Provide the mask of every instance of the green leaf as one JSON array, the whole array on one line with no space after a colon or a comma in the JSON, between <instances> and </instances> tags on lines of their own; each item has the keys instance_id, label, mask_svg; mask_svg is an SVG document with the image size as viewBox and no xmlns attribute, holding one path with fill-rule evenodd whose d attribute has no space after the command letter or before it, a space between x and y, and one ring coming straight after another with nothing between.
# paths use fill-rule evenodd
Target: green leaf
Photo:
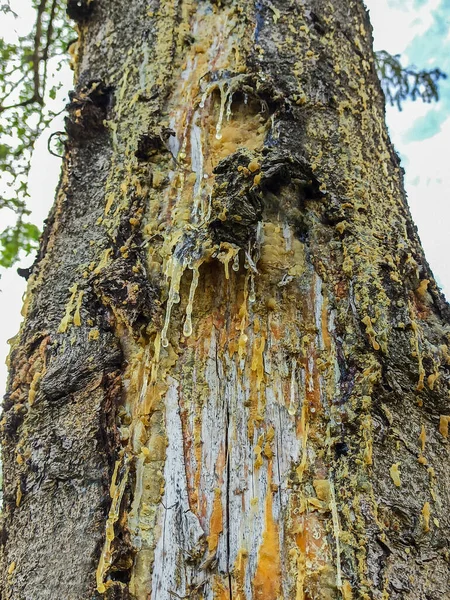
<instances>
[{"instance_id":1,"label":"green leaf","mask_svg":"<svg viewBox=\"0 0 450 600\"><path fill-rule=\"evenodd\" d=\"M38 228L34 224L23 222L20 218L14 227L8 227L0 233L0 266L6 267L10 267L18 260L20 251L25 251L26 255L37 249L40 233Z\"/></svg>"},{"instance_id":2,"label":"green leaf","mask_svg":"<svg viewBox=\"0 0 450 600\"><path fill-rule=\"evenodd\" d=\"M0 106L9 108L0 112L0 189L9 191L0 200L0 208L7 208L15 212L18 220L15 226L7 228L0 233L0 266L11 266L17 259L20 252L30 253L36 249L40 231L36 226L26 221L26 215L30 213L26 206L29 197L28 186L28 177L33 149L37 138L49 124L62 107L55 108L55 101L43 106L36 102L20 106L35 96L34 60L34 50L36 27L36 22L25 35L19 37L17 43L10 43L0 38ZM75 35L67 19L65 11L66 1L55 3L55 11L51 22L51 9L54 2L47 2L40 26L41 36L40 43L41 57L45 48L46 61L57 55L62 57L59 64L69 61L64 55L69 42ZM60 84L44 80L48 72L48 65L44 65L44 59L40 58L38 94L46 100L56 101ZM0 0L0 13L12 13L9 0ZM25 0L37 11L42 0Z\"/></svg>"}]
</instances>

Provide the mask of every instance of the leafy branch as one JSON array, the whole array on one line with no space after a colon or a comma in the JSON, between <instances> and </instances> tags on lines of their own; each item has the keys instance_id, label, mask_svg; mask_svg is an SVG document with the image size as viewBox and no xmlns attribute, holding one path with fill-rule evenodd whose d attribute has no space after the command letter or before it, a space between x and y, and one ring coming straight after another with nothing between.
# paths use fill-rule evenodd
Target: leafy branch
<instances>
[{"instance_id":1,"label":"leafy branch","mask_svg":"<svg viewBox=\"0 0 450 600\"><path fill-rule=\"evenodd\" d=\"M414 101L420 98L424 102L429 103L439 100L439 89L438 84L441 79L446 79L447 75L438 68L430 70L418 70L413 66L406 68L402 66L400 59L400 55L392 55L383 50L375 53L376 65L377 70L386 99L391 105L396 105L401 112L402 104L405 100L410 99Z\"/></svg>"},{"instance_id":2,"label":"leafy branch","mask_svg":"<svg viewBox=\"0 0 450 600\"><path fill-rule=\"evenodd\" d=\"M27 35L20 37L13 43L0 39L0 209L8 209L16 214L16 223L0 232L0 266L9 267L15 263L21 250L27 254L38 248L39 232L37 227L28 222L29 208L28 176L33 149L37 138L61 111L61 106L54 107L57 93L61 86L52 72L61 68L67 61L67 46L73 31L67 21L65 0L30 0L36 16L33 28ZM0 11L11 17L17 17L8 2L0 5ZM62 56L59 65L55 66L55 59Z\"/></svg>"}]
</instances>

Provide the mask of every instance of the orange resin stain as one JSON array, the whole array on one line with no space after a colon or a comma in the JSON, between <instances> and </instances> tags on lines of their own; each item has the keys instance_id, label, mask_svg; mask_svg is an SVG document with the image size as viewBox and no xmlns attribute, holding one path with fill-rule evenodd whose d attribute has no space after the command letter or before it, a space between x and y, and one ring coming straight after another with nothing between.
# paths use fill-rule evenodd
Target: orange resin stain
<instances>
[{"instance_id":1,"label":"orange resin stain","mask_svg":"<svg viewBox=\"0 0 450 600\"><path fill-rule=\"evenodd\" d=\"M324 344L326 350L330 351L331 347L331 337L328 328L328 319L327 302L326 297L324 297L322 306L321 317L321 322L322 336Z\"/></svg>"},{"instance_id":2,"label":"orange resin stain","mask_svg":"<svg viewBox=\"0 0 450 600\"><path fill-rule=\"evenodd\" d=\"M215 577L215 581L213 585L213 596L214 600L230 600L230 592L227 587L226 587L222 581L220 581L218 577Z\"/></svg>"},{"instance_id":3,"label":"orange resin stain","mask_svg":"<svg viewBox=\"0 0 450 600\"><path fill-rule=\"evenodd\" d=\"M306 402L308 406L308 417L310 418L319 416L322 411L322 406L320 392L320 381L319 372L317 366L317 356L316 337L311 333L316 331L315 312L315 308L317 301L314 285L311 285L310 292L305 298L306 302L301 308L302 317L308 334L305 336L303 346L303 355L301 361L302 366L305 372L305 390ZM326 304L324 300L325 314L322 309L321 320L321 328L325 343L326 338L330 344L330 339L327 328L327 319ZM323 329L327 331L328 338L324 333Z\"/></svg>"},{"instance_id":4,"label":"orange resin stain","mask_svg":"<svg viewBox=\"0 0 450 600\"><path fill-rule=\"evenodd\" d=\"M166 383L161 381L159 382L152 382L148 385L143 404L140 408L139 415L148 415L152 413L157 405L161 398L167 390L168 387Z\"/></svg>"},{"instance_id":5,"label":"orange resin stain","mask_svg":"<svg viewBox=\"0 0 450 600\"><path fill-rule=\"evenodd\" d=\"M276 600L279 596L281 592L281 569L280 552L279 533L278 526L273 517L272 502L272 492L269 484L267 493L265 511L265 530L263 534L263 539L259 551L257 568L252 583L255 600ZM269 482L271 479L271 463L269 466Z\"/></svg>"},{"instance_id":6,"label":"orange resin stain","mask_svg":"<svg viewBox=\"0 0 450 600\"><path fill-rule=\"evenodd\" d=\"M265 340L264 336L263 336L254 340L252 360L251 366L251 370L256 373L257 378L256 380L257 386L257 390L259 391L264 378L264 363L263 354L265 346Z\"/></svg>"},{"instance_id":7,"label":"orange resin stain","mask_svg":"<svg viewBox=\"0 0 450 600\"><path fill-rule=\"evenodd\" d=\"M343 599L346 600L353 600L353 594L352 590L351 585L347 580L343 584L341 592L342 590Z\"/></svg>"},{"instance_id":8,"label":"orange resin stain","mask_svg":"<svg viewBox=\"0 0 450 600\"><path fill-rule=\"evenodd\" d=\"M214 327L218 333L218 343L221 348L225 347L227 339L224 316L222 310L215 312L213 316L213 323L212 323Z\"/></svg>"},{"instance_id":9,"label":"orange resin stain","mask_svg":"<svg viewBox=\"0 0 450 600\"><path fill-rule=\"evenodd\" d=\"M319 555L321 554L326 534L324 530L321 522L317 516L313 513L306 513L301 520L301 524L298 532L296 536L297 545L300 551L305 554L309 563L313 563L319 559Z\"/></svg>"},{"instance_id":10,"label":"orange resin stain","mask_svg":"<svg viewBox=\"0 0 450 600\"><path fill-rule=\"evenodd\" d=\"M303 475L307 465L307 447L309 431L308 412L306 401L303 405L301 415L301 419L297 419L297 435L301 436L302 442L302 455L300 463L296 470L300 482L302 481Z\"/></svg>"},{"instance_id":11,"label":"orange resin stain","mask_svg":"<svg viewBox=\"0 0 450 600\"><path fill-rule=\"evenodd\" d=\"M196 361L203 362L207 359L210 351L211 339L211 331L213 330L214 320L214 315L210 315L199 320L197 324L198 334L198 342L194 345L196 345Z\"/></svg>"},{"instance_id":12,"label":"orange resin stain","mask_svg":"<svg viewBox=\"0 0 450 600\"><path fill-rule=\"evenodd\" d=\"M261 390L261 385L264 381L264 360L263 355L266 341L264 336L259 337L255 337L253 344L249 378L250 378L249 405L249 412L248 431L249 439L253 439L254 430L255 426L261 421L265 406L265 394ZM259 321L257 327L259 332Z\"/></svg>"},{"instance_id":13,"label":"orange resin stain","mask_svg":"<svg viewBox=\"0 0 450 600\"><path fill-rule=\"evenodd\" d=\"M221 492L219 488L214 489L214 497L213 508L210 521L210 533L207 539L208 543L208 549L210 554L214 554L216 552L220 535L223 531L223 510L222 505Z\"/></svg>"},{"instance_id":14,"label":"orange resin stain","mask_svg":"<svg viewBox=\"0 0 450 600\"><path fill-rule=\"evenodd\" d=\"M235 563L233 572L234 578L233 593L233 597L237 600L245 600L245 578L246 570L248 562L248 551L245 549L240 549Z\"/></svg>"},{"instance_id":15,"label":"orange resin stain","mask_svg":"<svg viewBox=\"0 0 450 600\"><path fill-rule=\"evenodd\" d=\"M235 300L230 306L230 315L228 327L223 329L223 335L226 337L224 345L227 349L229 358L232 358L235 354L239 354L240 359L245 353L245 348L247 337L245 334L245 329L247 325L248 314L246 305L247 299L247 292L240 288L240 284L242 277L237 276Z\"/></svg>"},{"instance_id":16,"label":"orange resin stain","mask_svg":"<svg viewBox=\"0 0 450 600\"><path fill-rule=\"evenodd\" d=\"M431 509L430 504L429 502L425 502L425 503L422 510L423 524L423 528L425 533L428 533L430 530L430 521Z\"/></svg>"},{"instance_id":17,"label":"orange resin stain","mask_svg":"<svg viewBox=\"0 0 450 600\"><path fill-rule=\"evenodd\" d=\"M316 350L314 344L311 344L307 352L307 356L304 361L306 377L306 397L311 413L318 413L321 409L320 387L319 374L316 361L317 357Z\"/></svg>"},{"instance_id":18,"label":"orange resin stain","mask_svg":"<svg viewBox=\"0 0 450 600\"><path fill-rule=\"evenodd\" d=\"M271 321L270 324L270 329L271 335L275 340L279 341L283 336L283 330L278 323Z\"/></svg>"},{"instance_id":19,"label":"orange resin stain","mask_svg":"<svg viewBox=\"0 0 450 600\"><path fill-rule=\"evenodd\" d=\"M186 469L186 476L189 500L189 505L193 511L197 505L198 497L198 493L193 484L195 477L195 467L194 462L191 457L195 452L195 448L193 444L193 439L192 435L183 435L183 442L186 459L185 465ZM180 417L182 425L182 432L189 432L188 411L185 405L183 394L180 394Z\"/></svg>"},{"instance_id":20,"label":"orange resin stain","mask_svg":"<svg viewBox=\"0 0 450 600\"><path fill-rule=\"evenodd\" d=\"M309 597L308 592L311 582L314 588L318 582L318 575L326 569L328 564L326 548L326 532L320 519L316 514L307 512L296 518L294 526L296 533L295 537L296 547L291 552L296 559L297 574L296 583L296 591L295 600L304 600Z\"/></svg>"}]
</instances>

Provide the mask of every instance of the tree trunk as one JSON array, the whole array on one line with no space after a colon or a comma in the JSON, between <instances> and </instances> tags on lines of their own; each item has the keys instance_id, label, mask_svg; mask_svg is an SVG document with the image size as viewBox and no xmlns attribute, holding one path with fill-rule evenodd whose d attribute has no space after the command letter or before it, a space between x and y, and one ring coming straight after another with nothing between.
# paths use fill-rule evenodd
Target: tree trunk
<instances>
[{"instance_id":1,"label":"tree trunk","mask_svg":"<svg viewBox=\"0 0 450 600\"><path fill-rule=\"evenodd\" d=\"M5 600L104 599L171 600L178 598L259 600L450 599L449 541L450 499L448 464L449 312L426 262L404 196L401 168L386 133L383 98L374 68L370 23L361 0L303 1L84 0L69 3L80 33L75 55L76 87L69 106L67 150L59 188L29 285L24 307L25 320L10 354L11 372L3 419L4 490L1 597Z\"/></svg>"}]
</instances>

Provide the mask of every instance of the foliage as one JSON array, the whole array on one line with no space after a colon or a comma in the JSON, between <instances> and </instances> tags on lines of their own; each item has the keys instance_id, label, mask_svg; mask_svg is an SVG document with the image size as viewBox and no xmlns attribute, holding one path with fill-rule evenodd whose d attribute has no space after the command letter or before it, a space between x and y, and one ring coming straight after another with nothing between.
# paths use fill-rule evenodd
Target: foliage
<instances>
[{"instance_id":1,"label":"foliage","mask_svg":"<svg viewBox=\"0 0 450 600\"><path fill-rule=\"evenodd\" d=\"M438 68L433 69L429 71L425 70L418 70L413 66L406 68L402 66L399 55L394 56L383 50L375 53L376 63L376 67L386 99L392 105L397 105L398 109L402 111L402 104L405 100L410 99L414 101L421 98L423 102L429 103L433 101L438 101L439 97L439 92L438 83L440 79L444 79L448 76Z\"/></svg>"},{"instance_id":2,"label":"foliage","mask_svg":"<svg viewBox=\"0 0 450 600\"><path fill-rule=\"evenodd\" d=\"M16 223L0 232L0 266L9 267L17 260L20 249L28 254L36 248L39 237L39 229L26 220L30 212L27 207L28 197L28 177L32 152L37 137L49 125L56 114L51 102L61 85L55 77L49 77L49 67L59 60L59 69L63 61L67 61L67 45L72 31L65 14L66 4L65 0L31 0L36 16L34 27L27 35L19 37L15 43L0 39L0 173L1 180L0 193L0 209L9 209L16 214ZM15 15L8 2L0 5L0 11L10 17Z\"/></svg>"},{"instance_id":3,"label":"foliage","mask_svg":"<svg viewBox=\"0 0 450 600\"><path fill-rule=\"evenodd\" d=\"M12 44L0 38L0 175L1 179L0 194L0 209L8 209L16 213L16 224L0 232L0 266L8 267L16 263L20 251L31 252L38 246L39 230L26 220L30 212L27 206L28 194L28 177L34 144L40 133L51 124L52 120L58 113L51 105L61 84L55 77L53 82L49 80L49 67L54 59L59 59L59 69L67 58L67 48L73 31L68 22L66 14L67 0L29 0L35 10L36 18L34 26L30 32ZM438 69L417 71L414 67L404 68L398 56L393 56L385 51L376 52L376 65L387 101L401 109L402 102L409 98L413 100L420 98L427 103L438 99L438 81L447 76ZM0 12L10 16L15 15L8 0L0 5Z\"/></svg>"}]
</instances>

